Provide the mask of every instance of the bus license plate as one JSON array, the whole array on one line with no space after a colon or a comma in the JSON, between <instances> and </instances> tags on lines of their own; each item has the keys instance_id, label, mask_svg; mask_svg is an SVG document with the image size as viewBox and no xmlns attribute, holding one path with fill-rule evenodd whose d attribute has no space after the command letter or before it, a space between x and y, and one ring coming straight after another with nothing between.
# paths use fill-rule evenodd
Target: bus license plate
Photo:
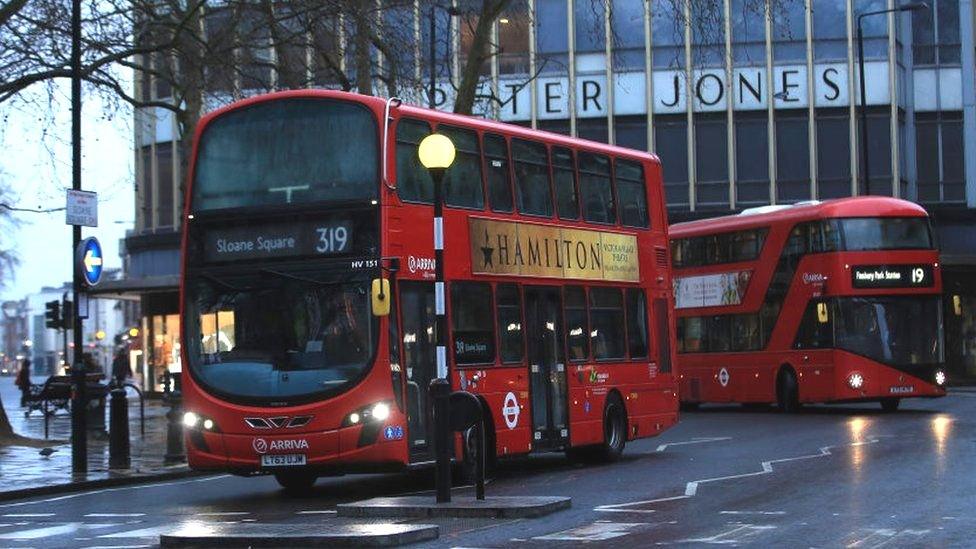
<instances>
[{"instance_id":1,"label":"bus license plate","mask_svg":"<svg viewBox=\"0 0 976 549\"><path fill-rule=\"evenodd\" d=\"M261 465L264 467L275 467L298 466L306 465L306 455L302 454L288 454L284 455L261 455Z\"/></svg>"}]
</instances>

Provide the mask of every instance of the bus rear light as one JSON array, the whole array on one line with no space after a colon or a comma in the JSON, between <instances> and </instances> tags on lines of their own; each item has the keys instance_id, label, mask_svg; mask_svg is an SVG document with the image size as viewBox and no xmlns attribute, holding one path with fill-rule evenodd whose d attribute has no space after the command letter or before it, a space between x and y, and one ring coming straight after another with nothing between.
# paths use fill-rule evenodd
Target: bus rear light
<instances>
[{"instance_id":1,"label":"bus rear light","mask_svg":"<svg viewBox=\"0 0 976 549\"><path fill-rule=\"evenodd\" d=\"M940 386L944 386L946 382L946 373L942 370L936 370L934 377L936 384Z\"/></svg>"},{"instance_id":2,"label":"bus rear light","mask_svg":"<svg viewBox=\"0 0 976 549\"><path fill-rule=\"evenodd\" d=\"M862 375L858 373L853 373L848 377L847 382L851 388L856 390L861 388L864 383L864 379Z\"/></svg>"}]
</instances>

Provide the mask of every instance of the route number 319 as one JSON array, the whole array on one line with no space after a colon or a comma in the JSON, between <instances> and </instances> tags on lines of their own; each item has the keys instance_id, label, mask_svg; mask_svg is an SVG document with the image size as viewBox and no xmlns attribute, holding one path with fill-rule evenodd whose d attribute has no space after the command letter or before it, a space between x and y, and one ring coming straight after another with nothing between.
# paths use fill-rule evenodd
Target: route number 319
<instances>
[{"instance_id":1,"label":"route number 319","mask_svg":"<svg viewBox=\"0 0 976 549\"><path fill-rule=\"evenodd\" d=\"M318 236L317 244L315 250L319 253L337 253L345 251L348 243L348 229L344 226L337 226L333 227L320 227L316 228Z\"/></svg>"}]
</instances>

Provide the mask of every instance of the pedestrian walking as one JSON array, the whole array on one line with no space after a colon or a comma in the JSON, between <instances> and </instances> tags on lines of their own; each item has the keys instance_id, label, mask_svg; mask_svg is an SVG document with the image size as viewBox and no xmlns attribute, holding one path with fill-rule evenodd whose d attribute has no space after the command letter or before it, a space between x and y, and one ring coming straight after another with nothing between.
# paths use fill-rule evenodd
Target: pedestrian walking
<instances>
[{"instance_id":1,"label":"pedestrian walking","mask_svg":"<svg viewBox=\"0 0 976 549\"><path fill-rule=\"evenodd\" d=\"M21 407L26 407L28 398L30 393L30 388L31 384L30 377L30 369L31 363L30 359L25 358L22 363L15 381L16 386L21 390Z\"/></svg>"},{"instance_id":2,"label":"pedestrian walking","mask_svg":"<svg viewBox=\"0 0 976 549\"><path fill-rule=\"evenodd\" d=\"M112 363L112 376L116 384L121 385L125 383L128 378L132 377L132 373L128 358L124 348L121 348L117 350Z\"/></svg>"}]
</instances>

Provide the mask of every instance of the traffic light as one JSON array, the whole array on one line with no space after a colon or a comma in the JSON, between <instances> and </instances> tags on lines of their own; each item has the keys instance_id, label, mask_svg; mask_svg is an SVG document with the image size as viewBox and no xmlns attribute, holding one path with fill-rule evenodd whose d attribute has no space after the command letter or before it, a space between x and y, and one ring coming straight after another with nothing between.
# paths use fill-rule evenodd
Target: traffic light
<instances>
[{"instance_id":1,"label":"traffic light","mask_svg":"<svg viewBox=\"0 0 976 549\"><path fill-rule=\"evenodd\" d=\"M60 329L62 326L61 309L61 303L57 300L45 302L45 324L47 328L56 329Z\"/></svg>"}]
</instances>

